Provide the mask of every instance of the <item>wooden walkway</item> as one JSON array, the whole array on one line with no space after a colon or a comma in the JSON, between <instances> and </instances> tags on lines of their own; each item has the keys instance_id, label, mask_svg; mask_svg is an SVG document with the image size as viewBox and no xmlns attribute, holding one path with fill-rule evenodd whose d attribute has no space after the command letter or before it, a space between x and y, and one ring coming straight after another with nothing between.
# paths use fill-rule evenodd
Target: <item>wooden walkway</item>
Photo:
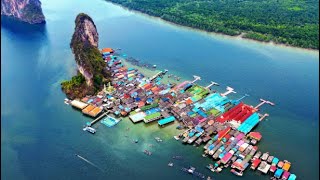
<instances>
[{"instance_id":1,"label":"wooden walkway","mask_svg":"<svg viewBox=\"0 0 320 180\"><path fill-rule=\"evenodd\" d=\"M104 113L91 122L90 123L89 125L90 127L97 122L103 117L107 115L109 112L110 111L108 111Z\"/></svg>"}]
</instances>

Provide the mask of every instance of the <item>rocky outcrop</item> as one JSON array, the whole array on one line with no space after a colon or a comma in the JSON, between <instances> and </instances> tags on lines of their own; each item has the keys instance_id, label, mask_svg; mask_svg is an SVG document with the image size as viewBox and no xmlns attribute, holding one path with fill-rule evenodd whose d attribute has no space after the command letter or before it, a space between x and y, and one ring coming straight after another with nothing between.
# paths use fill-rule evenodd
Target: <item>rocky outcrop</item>
<instances>
[{"instance_id":1,"label":"rocky outcrop","mask_svg":"<svg viewBox=\"0 0 320 180\"><path fill-rule=\"evenodd\" d=\"M1 15L9 16L14 18L28 23L33 24L45 23L45 17L43 14L41 6L41 2L38 0L1 0Z\"/></svg>"},{"instance_id":2,"label":"rocky outcrop","mask_svg":"<svg viewBox=\"0 0 320 180\"><path fill-rule=\"evenodd\" d=\"M70 46L75 57L75 59L78 69L78 74L75 78L74 76L71 81L66 81L62 83L62 88L66 93L69 98L80 98L88 94L92 94L102 89L104 83L108 82L108 79L110 76L108 72L105 68L106 65L98 48L99 36L95 25L92 19L87 14L81 13L76 17L75 24L75 30L71 40ZM80 81L84 78L84 82Z\"/></svg>"},{"instance_id":3,"label":"rocky outcrop","mask_svg":"<svg viewBox=\"0 0 320 180\"><path fill-rule=\"evenodd\" d=\"M90 86L94 85L93 84L93 75L95 70L94 70L92 62L91 64L91 60L88 56L91 52L93 56L102 56L99 53L98 47L98 43L99 37L96 27L93 21L88 15L82 13L77 16L75 23L76 24L75 28L75 31L72 37L71 44L71 48L75 56L76 64L77 62L78 69L83 76L85 77L87 85ZM84 51L86 51L89 53L84 53Z\"/></svg>"}]
</instances>

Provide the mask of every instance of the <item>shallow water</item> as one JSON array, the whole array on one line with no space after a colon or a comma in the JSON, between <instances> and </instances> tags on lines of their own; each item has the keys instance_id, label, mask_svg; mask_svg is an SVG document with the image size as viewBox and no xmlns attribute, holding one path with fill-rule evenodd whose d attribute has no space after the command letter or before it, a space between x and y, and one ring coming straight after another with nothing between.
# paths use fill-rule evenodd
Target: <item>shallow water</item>
<instances>
[{"instance_id":1,"label":"shallow water","mask_svg":"<svg viewBox=\"0 0 320 180\"><path fill-rule=\"evenodd\" d=\"M31 26L2 19L1 34L1 88L1 135L2 178L7 179L86 179L90 178L101 179L144 179L148 178L159 179L175 179L179 178L192 179L189 175L178 170L183 166L193 165L200 172L218 179L235 179L228 169L217 175L204 168L211 160L201 157L202 149L183 145L171 137L179 133L172 124L160 130L155 122L148 126L142 123L134 125L126 118L113 128L108 128L99 123L95 126L99 132L93 136L82 131L82 127L90 118L85 117L78 111L63 104L64 95L60 89L60 80L69 79L75 72L75 65L69 45L74 27L74 19L78 13L85 12L93 18L99 33L100 47L120 47L125 54L155 65L160 69L165 68L185 79L191 79L193 74L200 75L202 79L198 84L205 85L212 80L221 84L217 89L223 92L226 85L233 87L237 93L228 97L238 98L247 92L250 96L243 101L253 105L259 104L259 98L264 98L274 102L277 106L271 107L266 105L261 108L262 113L269 113L270 117L263 121L256 129L264 136L258 147L263 151L269 151L273 155L292 162L292 171L301 179L319 179L318 128L319 117L318 112L319 104L318 71L319 65L318 54L218 36L213 36L164 23L159 20L127 11L120 7L98 0L88 2L83 0L57 1L47 0L42 2L47 22L45 26ZM263 176L248 169L244 175L245 179L269 179L270 176ZM173 169L167 166L172 156L178 154L184 156L185 160L181 162L175 162ZM103 172L78 158L74 154L79 154L100 167ZM165 141L160 145L152 138L160 136ZM154 154L148 157L143 153L143 149L148 149ZM131 143L134 138L140 139L138 144ZM150 143L154 144L153 148L147 147ZM127 132L130 138L124 137ZM127 127L132 128L126 132Z\"/></svg>"}]
</instances>

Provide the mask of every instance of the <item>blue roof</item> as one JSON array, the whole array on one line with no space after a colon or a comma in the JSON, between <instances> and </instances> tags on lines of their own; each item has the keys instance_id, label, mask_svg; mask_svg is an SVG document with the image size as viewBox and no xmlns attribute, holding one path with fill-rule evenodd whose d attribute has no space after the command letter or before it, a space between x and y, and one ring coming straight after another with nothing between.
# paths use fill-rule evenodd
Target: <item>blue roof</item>
<instances>
[{"instance_id":1,"label":"blue roof","mask_svg":"<svg viewBox=\"0 0 320 180\"><path fill-rule=\"evenodd\" d=\"M251 131L253 127L257 125L259 122L259 115L257 113L253 113L250 117L249 115L249 118L248 118L239 126L237 130L246 134Z\"/></svg>"},{"instance_id":2,"label":"blue roof","mask_svg":"<svg viewBox=\"0 0 320 180\"><path fill-rule=\"evenodd\" d=\"M289 180L295 180L296 179L296 175L295 174L291 174L288 179Z\"/></svg>"},{"instance_id":3,"label":"blue roof","mask_svg":"<svg viewBox=\"0 0 320 180\"><path fill-rule=\"evenodd\" d=\"M282 169L277 169L274 175L275 177L280 178L280 177L284 170Z\"/></svg>"},{"instance_id":4,"label":"blue roof","mask_svg":"<svg viewBox=\"0 0 320 180\"><path fill-rule=\"evenodd\" d=\"M274 157L273 161L272 159L272 164L277 164L279 161L280 160L276 157Z\"/></svg>"},{"instance_id":5,"label":"blue roof","mask_svg":"<svg viewBox=\"0 0 320 180\"><path fill-rule=\"evenodd\" d=\"M159 120L158 123L159 125L163 125L169 123L169 122L173 122L175 119L175 117L173 116L169 116L169 117Z\"/></svg>"},{"instance_id":6,"label":"blue roof","mask_svg":"<svg viewBox=\"0 0 320 180\"><path fill-rule=\"evenodd\" d=\"M162 99L164 102L169 101L169 98L162 98Z\"/></svg>"}]
</instances>

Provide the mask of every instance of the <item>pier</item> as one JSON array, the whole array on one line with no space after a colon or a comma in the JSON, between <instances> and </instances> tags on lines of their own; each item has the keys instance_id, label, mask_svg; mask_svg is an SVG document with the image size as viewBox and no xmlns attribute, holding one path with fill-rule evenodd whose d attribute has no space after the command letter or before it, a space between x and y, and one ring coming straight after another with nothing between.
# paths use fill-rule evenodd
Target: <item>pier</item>
<instances>
[{"instance_id":1,"label":"pier","mask_svg":"<svg viewBox=\"0 0 320 180\"><path fill-rule=\"evenodd\" d=\"M227 87L226 89L228 90L226 92L221 94L221 96L226 96L231 93L236 93L233 88L232 88L228 86Z\"/></svg>"},{"instance_id":2,"label":"pier","mask_svg":"<svg viewBox=\"0 0 320 180\"><path fill-rule=\"evenodd\" d=\"M211 81L211 83L209 85L204 88L209 89L210 89L210 87L214 85L219 86L219 84L215 82Z\"/></svg>"},{"instance_id":3,"label":"pier","mask_svg":"<svg viewBox=\"0 0 320 180\"><path fill-rule=\"evenodd\" d=\"M263 102L259 103L256 107L253 107L258 110L258 108L264 104L268 104L274 106L275 104L269 101L262 99L259 100Z\"/></svg>"},{"instance_id":4,"label":"pier","mask_svg":"<svg viewBox=\"0 0 320 180\"><path fill-rule=\"evenodd\" d=\"M88 126L90 127L97 122L102 118L108 114L110 112L108 111L102 114L94 120L90 122Z\"/></svg>"},{"instance_id":5,"label":"pier","mask_svg":"<svg viewBox=\"0 0 320 180\"><path fill-rule=\"evenodd\" d=\"M200 78L202 77L194 75L193 78L194 76L194 80L190 83L193 84L197 81L202 79Z\"/></svg>"},{"instance_id":6,"label":"pier","mask_svg":"<svg viewBox=\"0 0 320 180\"><path fill-rule=\"evenodd\" d=\"M269 114L265 113L264 115L260 114L258 115L260 116L259 121L261 121L265 118L269 116Z\"/></svg>"}]
</instances>

